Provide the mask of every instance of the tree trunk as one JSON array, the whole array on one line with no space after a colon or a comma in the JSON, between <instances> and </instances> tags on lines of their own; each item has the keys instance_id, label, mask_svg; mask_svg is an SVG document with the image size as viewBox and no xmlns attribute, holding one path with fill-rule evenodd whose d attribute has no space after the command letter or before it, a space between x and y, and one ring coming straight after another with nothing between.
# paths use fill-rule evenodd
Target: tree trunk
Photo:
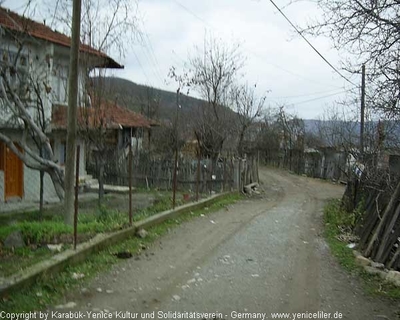
<instances>
[{"instance_id":1,"label":"tree trunk","mask_svg":"<svg viewBox=\"0 0 400 320\"><path fill-rule=\"evenodd\" d=\"M40 195L39 204L39 214L42 215L43 211L43 206L44 198L43 200L44 192L44 171L42 170L40 170L40 192L39 197ZM42 148L39 148L39 151L40 157L43 157L43 152Z\"/></svg>"},{"instance_id":2,"label":"tree trunk","mask_svg":"<svg viewBox=\"0 0 400 320\"><path fill-rule=\"evenodd\" d=\"M39 208L39 213L41 214L43 213L44 197L44 172L42 169L40 172L40 191Z\"/></svg>"},{"instance_id":3,"label":"tree trunk","mask_svg":"<svg viewBox=\"0 0 400 320\"><path fill-rule=\"evenodd\" d=\"M391 269L396 261L400 254L400 246L397 247L399 248L397 248L395 253L394 254L387 267L390 269Z\"/></svg>"},{"instance_id":4,"label":"tree trunk","mask_svg":"<svg viewBox=\"0 0 400 320\"><path fill-rule=\"evenodd\" d=\"M53 170L49 170L47 173L49 174L52 181L57 195L61 201L64 199L64 193L63 180L59 177L59 173L58 173Z\"/></svg>"},{"instance_id":5,"label":"tree trunk","mask_svg":"<svg viewBox=\"0 0 400 320\"><path fill-rule=\"evenodd\" d=\"M372 251L374 243L375 243L378 238L381 231L384 226L387 219L390 214L393 210L393 208L395 204L398 200L400 195L400 181L399 181L395 189L394 193L393 193L387 206L386 207L381 219L369 243L367 248L364 253L365 257L369 257Z\"/></svg>"},{"instance_id":6,"label":"tree trunk","mask_svg":"<svg viewBox=\"0 0 400 320\"><path fill-rule=\"evenodd\" d=\"M238 153L240 157L243 157L243 144L244 136L244 132L241 132L239 136L238 146L237 147Z\"/></svg>"}]
</instances>

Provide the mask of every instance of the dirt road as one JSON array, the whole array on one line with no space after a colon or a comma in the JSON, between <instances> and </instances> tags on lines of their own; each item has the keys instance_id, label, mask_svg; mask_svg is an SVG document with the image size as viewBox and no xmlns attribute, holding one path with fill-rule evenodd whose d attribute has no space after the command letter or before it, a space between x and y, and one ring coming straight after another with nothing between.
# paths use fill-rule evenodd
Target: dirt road
<instances>
[{"instance_id":1,"label":"dirt road","mask_svg":"<svg viewBox=\"0 0 400 320\"><path fill-rule=\"evenodd\" d=\"M398 319L396 312L400 306L364 294L358 281L340 268L330 254L329 249L322 236L322 210L325 199L341 196L344 187L269 169L262 169L261 174L263 193L259 198L242 201L218 212L191 220L160 239L139 260L129 259L114 267L112 271L101 275L90 284L86 293L74 298L67 297L65 302L73 300L78 304L76 310L100 312L105 310L111 312L114 318L123 317L140 317L155 311L155 319L160 319L161 312L173 311L220 312L218 316L226 319L241 318L272 318L271 313L285 312L290 313L320 312L317 319L338 316L341 312L343 319ZM213 318L205 316L200 318Z\"/></svg>"}]
</instances>

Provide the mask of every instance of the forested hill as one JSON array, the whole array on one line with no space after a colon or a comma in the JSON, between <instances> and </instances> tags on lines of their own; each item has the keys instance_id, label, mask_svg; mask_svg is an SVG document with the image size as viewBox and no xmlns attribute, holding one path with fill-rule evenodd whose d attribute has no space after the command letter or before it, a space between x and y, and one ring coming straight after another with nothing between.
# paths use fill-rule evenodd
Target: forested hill
<instances>
[{"instance_id":1,"label":"forested hill","mask_svg":"<svg viewBox=\"0 0 400 320\"><path fill-rule=\"evenodd\" d=\"M114 77L95 77L97 78L92 78L94 86L101 89L102 91L108 99L115 101L120 105L128 108L134 111L139 112L154 118L161 119L167 119L172 120L175 115L177 101L176 93L137 84L131 81L125 79ZM179 103L181 106L182 113L187 114L200 104L204 103L204 101L181 94L179 98Z\"/></svg>"},{"instance_id":2,"label":"forested hill","mask_svg":"<svg viewBox=\"0 0 400 320\"><path fill-rule=\"evenodd\" d=\"M118 103L120 105L128 108L134 111L143 113L151 118L162 120L174 120L176 113L176 93L138 84L125 79L114 77L104 77L100 78L92 78L94 86L100 88L107 98ZM326 132L337 133L343 130L347 135L351 135L356 141L359 133L359 124L354 122L348 122L337 120L304 120L305 132L309 134L320 135L322 127ZM195 108L205 102L201 100L181 94L179 103L181 106L179 118L183 121L196 116ZM400 135L400 124L397 122L385 121L385 129L387 136ZM376 131L377 122L367 122L366 127L372 132Z\"/></svg>"}]
</instances>

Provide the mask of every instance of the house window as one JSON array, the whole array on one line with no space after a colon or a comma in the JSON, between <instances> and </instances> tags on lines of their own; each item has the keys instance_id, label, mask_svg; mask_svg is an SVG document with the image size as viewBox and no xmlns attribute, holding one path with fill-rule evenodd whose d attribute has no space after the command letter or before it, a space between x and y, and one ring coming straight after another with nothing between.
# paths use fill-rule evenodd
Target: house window
<instances>
[{"instance_id":1,"label":"house window","mask_svg":"<svg viewBox=\"0 0 400 320\"><path fill-rule=\"evenodd\" d=\"M5 144L2 142L0 142L0 171L4 171L5 170L4 166L5 168Z\"/></svg>"},{"instance_id":2,"label":"house window","mask_svg":"<svg viewBox=\"0 0 400 320\"><path fill-rule=\"evenodd\" d=\"M67 102L68 86L68 78L67 73L65 70L64 72L60 74L59 78L60 102Z\"/></svg>"},{"instance_id":3,"label":"house window","mask_svg":"<svg viewBox=\"0 0 400 320\"><path fill-rule=\"evenodd\" d=\"M54 99L58 102L62 103L66 103L67 102L68 92L68 71L67 67L62 66L58 65L54 71L53 76L54 74Z\"/></svg>"}]
</instances>

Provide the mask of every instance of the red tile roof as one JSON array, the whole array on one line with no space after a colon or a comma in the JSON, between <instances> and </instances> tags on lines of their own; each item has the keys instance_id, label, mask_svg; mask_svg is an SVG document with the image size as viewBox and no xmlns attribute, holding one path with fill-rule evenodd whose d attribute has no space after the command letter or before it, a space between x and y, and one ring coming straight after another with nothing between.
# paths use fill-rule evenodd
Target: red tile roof
<instances>
[{"instance_id":1,"label":"red tile roof","mask_svg":"<svg viewBox=\"0 0 400 320\"><path fill-rule=\"evenodd\" d=\"M78 108L78 127L86 129L88 128L92 129L102 127L108 129L120 129L121 127L130 128L150 128L154 123L142 115L117 105L108 101L103 101L99 107ZM52 110L52 122L51 120L52 129L67 129L67 107L63 106L59 106L55 105Z\"/></svg>"},{"instance_id":2,"label":"red tile roof","mask_svg":"<svg viewBox=\"0 0 400 320\"><path fill-rule=\"evenodd\" d=\"M0 7L0 26L10 30L28 34L35 38L47 41L66 47L70 47L71 43L71 38L63 34L53 30L47 26L20 15L7 9ZM123 68L123 67L107 55L104 53L94 48L84 44L80 44L80 51L94 55L105 59L105 63L101 65L97 67L119 68Z\"/></svg>"}]
</instances>

